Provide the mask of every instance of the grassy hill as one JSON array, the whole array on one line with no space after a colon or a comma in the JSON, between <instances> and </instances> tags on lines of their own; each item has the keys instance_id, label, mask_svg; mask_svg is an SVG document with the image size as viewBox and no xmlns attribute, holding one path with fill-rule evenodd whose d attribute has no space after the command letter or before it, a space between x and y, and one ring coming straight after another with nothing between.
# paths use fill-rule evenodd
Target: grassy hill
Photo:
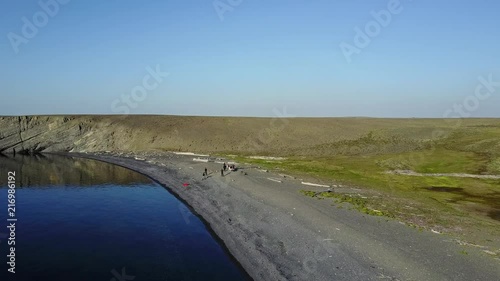
<instances>
[{"instance_id":1,"label":"grassy hill","mask_svg":"<svg viewBox=\"0 0 500 281\"><path fill-rule=\"evenodd\" d=\"M440 141L440 145L455 150L479 153L497 153L499 145L500 119L464 119L457 128L457 119L387 119L365 118L249 118L214 117L160 116L133 116L42 116L20 117L0 117L0 151L15 148L32 148L38 144L38 150L68 150L87 151L110 150L180 150L198 152L222 152L244 154L301 155L343 155L374 154L411 151L428 148L432 141Z\"/></svg>"}]
</instances>

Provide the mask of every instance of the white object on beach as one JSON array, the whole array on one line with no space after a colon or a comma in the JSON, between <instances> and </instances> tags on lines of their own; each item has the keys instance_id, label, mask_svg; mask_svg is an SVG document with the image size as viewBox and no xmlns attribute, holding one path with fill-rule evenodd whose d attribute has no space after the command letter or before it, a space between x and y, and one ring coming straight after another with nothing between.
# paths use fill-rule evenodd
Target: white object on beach
<instances>
[{"instance_id":1,"label":"white object on beach","mask_svg":"<svg viewBox=\"0 0 500 281\"><path fill-rule=\"evenodd\" d=\"M210 155L201 154L197 154L190 152L173 152L174 154L179 155L187 155L192 156L205 157L209 157Z\"/></svg>"},{"instance_id":2,"label":"white object on beach","mask_svg":"<svg viewBox=\"0 0 500 281\"><path fill-rule=\"evenodd\" d=\"M321 187L325 187L329 188L331 186L325 185L317 184L306 182L300 182L304 185L314 186Z\"/></svg>"},{"instance_id":3,"label":"white object on beach","mask_svg":"<svg viewBox=\"0 0 500 281\"><path fill-rule=\"evenodd\" d=\"M277 179L269 178L266 179L276 182L281 183L282 183L282 181Z\"/></svg>"},{"instance_id":4,"label":"white object on beach","mask_svg":"<svg viewBox=\"0 0 500 281\"><path fill-rule=\"evenodd\" d=\"M208 158L193 158L193 161L202 162L209 162Z\"/></svg>"}]
</instances>

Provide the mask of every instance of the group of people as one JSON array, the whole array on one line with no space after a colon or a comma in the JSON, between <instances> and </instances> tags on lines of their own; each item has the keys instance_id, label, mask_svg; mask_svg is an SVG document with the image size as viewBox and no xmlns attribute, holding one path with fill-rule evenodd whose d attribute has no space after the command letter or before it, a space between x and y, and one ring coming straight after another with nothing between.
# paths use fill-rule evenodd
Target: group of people
<instances>
[{"instance_id":1,"label":"group of people","mask_svg":"<svg viewBox=\"0 0 500 281\"><path fill-rule=\"evenodd\" d=\"M234 164L228 165L225 164L227 163L223 163L223 169L221 171L221 175L223 175L223 172L227 170L228 168L231 171L235 171L236 169Z\"/></svg>"},{"instance_id":2,"label":"group of people","mask_svg":"<svg viewBox=\"0 0 500 281\"><path fill-rule=\"evenodd\" d=\"M235 171L236 169L235 165L233 164L229 165L224 162L221 171L221 176L224 176L224 172L228 170L229 169L231 171ZM203 177L208 176L208 171L206 167L204 170Z\"/></svg>"}]
</instances>

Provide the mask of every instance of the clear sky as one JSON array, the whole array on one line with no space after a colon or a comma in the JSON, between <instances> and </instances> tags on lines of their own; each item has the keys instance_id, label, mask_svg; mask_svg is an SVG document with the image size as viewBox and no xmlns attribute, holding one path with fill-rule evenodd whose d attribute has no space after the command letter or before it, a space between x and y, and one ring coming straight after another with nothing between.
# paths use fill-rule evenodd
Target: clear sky
<instances>
[{"instance_id":1,"label":"clear sky","mask_svg":"<svg viewBox=\"0 0 500 281\"><path fill-rule=\"evenodd\" d=\"M0 10L0 115L49 114L114 114L119 113L150 114L265 116L273 116L278 112L298 116L442 117L447 111L449 116L500 117L500 1L492 0L457 1L405 0L353 0L142 0L66 0L4 1ZM494 81L481 87L480 76ZM465 103L465 109L455 109Z\"/></svg>"}]
</instances>

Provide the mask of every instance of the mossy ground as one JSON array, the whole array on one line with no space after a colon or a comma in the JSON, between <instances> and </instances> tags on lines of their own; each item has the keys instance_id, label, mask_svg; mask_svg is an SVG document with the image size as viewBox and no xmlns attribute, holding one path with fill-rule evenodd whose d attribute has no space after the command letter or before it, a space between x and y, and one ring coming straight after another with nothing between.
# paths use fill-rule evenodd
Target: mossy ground
<instances>
[{"instance_id":1,"label":"mossy ground","mask_svg":"<svg viewBox=\"0 0 500 281\"><path fill-rule=\"evenodd\" d=\"M467 230L478 229L493 234L500 234L500 179L482 179L445 176L441 177L427 176L420 177L386 173L392 170L404 169L422 173L441 173L500 174L500 127L483 127L477 126L473 128L464 128L451 132L445 137L438 139L420 140L417 145L412 139L379 137L373 134L348 142L337 143L342 150L337 149L331 144L331 153L325 153L320 156L310 156L290 153L285 160L271 160L253 159L246 156L234 157L238 161L257 165L267 169L283 171L299 176L313 178L329 184L343 184L367 191L376 191L380 196L369 196L365 199L361 197L333 192L314 194L314 197L325 198L333 197L339 202L349 202L357 209L367 214L393 216L416 226L430 228L440 228L450 232L463 232ZM311 196L313 193L304 190L305 195ZM376 145L380 145L384 149L376 150ZM367 151L359 148L370 147ZM407 144L407 149L399 149ZM355 147L350 151L349 146Z\"/></svg>"},{"instance_id":2,"label":"mossy ground","mask_svg":"<svg viewBox=\"0 0 500 281\"><path fill-rule=\"evenodd\" d=\"M381 211L370 207L368 201L364 198L357 195L353 195L343 194L332 192L317 192L313 191L301 190L301 194L302 193L307 196L320 199L327 198L334 198L338 204L344 203L348 203L352 205L355 209L363 213L370 215L376 216L395 217L391 213Z\"/></svg>"}]
</instances>

